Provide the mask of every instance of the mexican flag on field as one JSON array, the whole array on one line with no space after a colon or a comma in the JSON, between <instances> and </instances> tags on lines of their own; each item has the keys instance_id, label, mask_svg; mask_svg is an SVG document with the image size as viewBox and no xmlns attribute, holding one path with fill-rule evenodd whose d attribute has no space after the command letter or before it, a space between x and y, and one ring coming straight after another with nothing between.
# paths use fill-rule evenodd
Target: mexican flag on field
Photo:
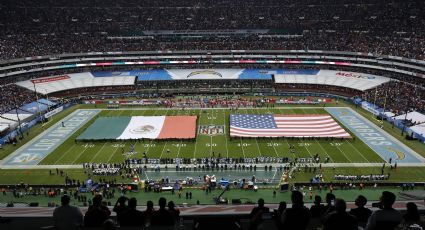
<instances>
[{"instance_id":1,"label":"mexican flag on field","mask_svg":"<svg viewBox=\"0 0 425 230\"><path fill-rule=\"evenodd\" d=\"M79 140L111 140L148 139L188 139L195 138L196 132L196 124L197 116L133 116L131 117L103 117L99 118L76 139Z\"/></svg>"}]
</instances>

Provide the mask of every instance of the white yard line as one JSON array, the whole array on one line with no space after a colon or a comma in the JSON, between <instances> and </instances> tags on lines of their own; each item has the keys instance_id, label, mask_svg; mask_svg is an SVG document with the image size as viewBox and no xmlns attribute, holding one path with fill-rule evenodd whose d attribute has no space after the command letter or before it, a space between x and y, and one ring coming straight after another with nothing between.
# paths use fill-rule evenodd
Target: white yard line
<instances>
[{"instance_id":1,"label":"white yard line","mask_svg":"<svg viewBox=\"0 0 425 230\"><path fill-rule=\"evenodd\" d=\"M329 158L331 162L335 162L333 159L327 152L320 143L321 142L316 141L318 140L316 138L315 141L320 147Z\"/></svg>"},{"instance_id":2,"label":"white yard line","mask_svg":"<svg viewBox=\"0 0 425 230\"><path fill-rule=\"evenodd\" d=\"M242 152L245 159L246 157L244 150L242 139L241 137L240 139L240 146L241 144Z\"/></svg>"},{"instance_id":3,"label":"white yard line","mask_svg":"<svg viewBox=\"0 0 425 230\"><path fill-rule=\"evenodd\" d=\"M294 153L289 150L288 150L291 155L292 153L293 159L297 158L298 157L294 154L296 153ZM287 139L288 138L284 138L284 139L288 146L289 149L290 145ZM282 109L281 108L276 109L280 112L284 112L280 110Z\"/></svg>"},{"instance_id":4,"label":"white yard line","mask_svg":"<svg viewBox=\"0 0 425 230\"><path fill-rule=\"evenodd\" d=\"M278 142L274 142L274 138L270 138L271 144L277 157L279 157L278 153L274 144L275 143L279 145L279 143ZM273 114L273 112L268 108L267 108L269 112ZM257 144L258 146L258 143Z\"/></svg>"},{"instance_id":5,"label":"white yard line","mask_svg":"<svg viewBox=\"0 0 425 230\"><path fill-rule=\"evenodd\" d=\"M369 163L371 162L356 148L352 143L351 143L346 139L345 140L357 153L361 156Z\"/></svg>"},{"instance_id":6,"label":"white yard line","mask_svg":"<svg viewBox=\"0 0 425 230\"><path fill-rule=\"evenodd\" d=\"M182 140L181 140L179 145L176 158L180 157L179 156L182 144ZM188 109L185 113L185 115L190 115L191 114L191 110L189 111Z\"/></svg>"},{"instance_id":7,"label":"white yard line","mask_svg":"<svg viewBox=\"0 0 425 230\"><path fill-rule=\"evenodd\" d=\"M346 157L346 159L350 161L350 163L354 162L350 160L352 159L349 159L347 155L346 156L345 152L343 152L338 146L334 146ZM313 109L317 112L316 109L318 108ZM302 110L305 112L305 111L303 108Z\"/></svg>"},{"instance_id":8,"label":"white yard line","mask_svg":"<svg viewBox=\"0 0 425 230\"><path fill-rule=\"evenodd\" d=\"M340 149L339 146L336 146L337 149L351 162L349 163L353 163L354 162L350 159L348 157L345 153L345 152Z\"/></svg>"},{"instance_id":9,"label":"white yard line","mask_svg":"<svg viewBox=\"0 0 425 230\"><path fill-rule=\"evenodd\" d=\"M313 158L313 153L312 155L309 149L308 149L306 145L304 145L305 148L311 157ZM305 113L304 114L309 114L307 113L306 113L307 112L303 109L301 110Z\"/></svg>"},{"instance_id":10,"label":"white yard line","mask_svg":"<svg viewBox=\"0 0 425 230\"><path fill-rule=\"evenodd\" d=\"M193 158L196 158L196 151L198 143L198 140L197 140L199 136L199 133L197 133L196 137L194 150L193 153ZM199 113L198 116L199 120L198 125L202 124L201 123L201 119L202 113L203 113L201 109L199 109L198 112ZM199 131L198 128L200 127L196 127L197 129L196 131L198 132Z\"/></svg>"},{"instance_id":11,"label":"white yard line","mask_svg":"<svg viewBox=\"0 0 425 230\"><path fill-rule=\"evenodd\" d=\"M119 148L118 146L114 151L115 152L111 153L106 162L109 163L112 158L115 154ZM98 154L99 154L100 150L95 154L95 156L88 162L92 162L95 159ZM125 110L121 111L120 112L118 115L119 116L121 116L124 111ZM130 116L132 116L133 112L133 110L131 110L131 112ZM108 116L110 113L111 112L108 112ZM109 110L112 111L114 110ZM102 148L104 147L103 145ZM124 145L125 147L125 144Z\"/></svg>"},{"instance_id":12,"label":"white yard line","mask_svg":"<svg viewBox=\"0 0 425 230\"><path fill-rule=\"evenodd\" d=\"M143 152L147 154L145 155L147 155L154 139L152 139L148 142L150 143L147 145L148 146L143 148ZM155 110L154 114L153 115L154 117L155 115L158 110ZM167 109L166 114L168 114L169 110L168 111ZM143 115L145 114L144 112Z\"/></svg>"},{"instance_id":13,"label":"white yard line","mask_svg":"<svg viewBox=\"0 0 425 230\"><path fill-rule=\"evenodd\" d=\"M167 141L163 142L164 144L164 145L160 155L159 159L162 159L163 154L166 146L167 146ZM167 116L169 112L169 110L167 110L165 116ZM149 144L148 149L150 146Z\"/></svg>"},{"instance_id":14,"label":"white yard line","mask_svg":"<svg viewBox=\"0 0 425 230\"><path fill-rule=\"evenodd\" d=\"M179 145L177 154L176 158L178 158L180 153L180 151L182 144L182 140L181 140Z\"/></svg>"},{"instance_id":15,"label":"white yard line","mask_svg":"<svg viewBox=\"0 0 425 230\"><path fill-rule=\"evenodd\" d=\"M304 145L305 148L311 157L313 158L313 153L312 155L309 149L308 149L306 145Z\"/></svg>"},{"instance_id":16,"label":"white yard line","mask_svg":"<svg viewBox=\"0 0 425 230\"><path fill-rule=\"evenodd\" d=\"M226 150L226 154L227 158L229 157L229 153L227 139L227 131L226 133L227 128L225 127L227 127L226 122L226 111L228 110L224 110L223 112L224 122L224 135ZM229 136L230 138L230 133ZM230 117L230 114L229 115Z\"/></svg>"},{"instance_id":17,"label":"white yard line","mask_svg":"<svg viewBox=\"0 0 425 230\"><path fill-rule=\"evenodd\" d=\"M260 150L258 142L256 137L254 138L256 143L258 152L261 157L262 155L261 150ZM246 110L246 114L248 114L248 110ZM254 114L253 112L252 114Z\"/></svg>"},{"instance_id":18,"label":"white yard line","mask_svg":"<svg viewBox=\"0 0 425 230\"><path fill-rule=\"evenodd\" d=\"M165 143L161 152L159 159L162 159L163 154L166 146L167 144L167 142L163 142Z\"/></svg>"},{"instance_id":19,"label":"white yard line","mask_svg":"<svg viewBox=\"0 0 425 230\"><path fill-rule=\"evenodd\" d=\"M212 151L213 153L212 148L212 142L213 144L212 140L212 136L210 136L210 154L209 154L211 158L212 155Z\"/></svg>"},{"instance_id":20,"label":"white yard line","mask_svg":"<svg viewBox=\"0 0 425 230\"><path fill-rule=\"evenodd\" d=\"M216 110L212 110L211 113L211 122L208 123L215 125L216 125L216 121L217 117L218 116L214 115L214 111ZM213 150L213 137L214 136L210 135L210 156L212 156Z\"/></svg>"},{"instance_id":21,"label":"white yard line","mask_svg":"<svg viewBox=\"0 0 425 230\"><path fill-rule=\"evenodd\" d=\"M65 152L52 164L56 164L61 161L64 157L65 156L74 148L76 148L74 147L78 145L74 143L74 145L73 145Z\"/></svg>"},{"instance_id":22,"label":"white yard line","mask_svg":"<svg viewBox=\"0 0 425 230\"><path fill-rule=\"evenodd\" d=\"M335 162L333 159L327 152L321 144L316 138L315 141L320 147L329 158L331 162ZM318 112L317 109L315 109L313 110L317 113Z\"/></svg>"},{"instance_id":23,"label":"white yard line","mask_svg":"<svg viewBox=\"0 0 425 230\"><path fill-rule=\"evenodd\" d=\"M77 156L71 164L75 164L75 163L84 152L88 149L90 148L88 147L86 147L82 152L81 151L79 155L77 155Z\"/></svg>"},{"instance_id":24,"label":"white yard line","mask_svg":"<svg viewBox=\"0 0 425 230\"><path fill-rule=\"evenodd\" d=\"M107 163L111 163L110 162L112 158L116 153L118 150L119 149L121 148L119 147L117 147L112 154L111 153L109 159L108 157ZM125 143L124 146L125 148Z\"/></svg>"},{"instance_id":25,"label":"white yard line","mask_svg":"<svg viewBox=\"0 0 425 230\"><path fill-rule=\"evenodd\" d=\"M104 144L102 146L95 154L89 161L91 163L95 163L93 161L103 149L105 146L107 142L104 142Z\"/></svg>"}]
</instances>

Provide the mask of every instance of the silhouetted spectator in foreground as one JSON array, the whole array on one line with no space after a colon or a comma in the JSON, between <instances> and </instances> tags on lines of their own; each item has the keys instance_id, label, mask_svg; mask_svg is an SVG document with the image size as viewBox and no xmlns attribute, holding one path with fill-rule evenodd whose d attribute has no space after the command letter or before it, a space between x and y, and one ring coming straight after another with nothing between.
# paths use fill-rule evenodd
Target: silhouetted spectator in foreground
<instances>
[{"instance_id":1,"label":"silhouetted spectator in foreground","mask_svg":"<svg viewBox=\"0 0 425 230\"><path fill-rule=\"evenodd\" d=\"M261 223L262 219L262 215L269 212L269 208L264 206L265 202L264 199L260 198L258 201L258 206L253 208L250 214L249 213L250 225L249 229L256 229L259 223Z\"/></svg>"},{"instance_id":2,"label":"silhouetted spectator in foreground","mask_svg":"<svg viewBox=\"0 0 425 230\"><path fill-rule=\"evenodd\" d=\"M168 205L168 210L173 216L176 222L179 218L180 214L180 210L176 208L175 209L175 205L173 201L169 201L167 207Z\"/></svg>"},{"instance_id":3,"label":"silhouetted spectator in foreground","mask_svg":"<svg viewBox=\"0 0 425 230\"><path fill-rule=\"evenodd\" d=\"M279 204L279 206L277 210L275 210L276 216L279 216L280 217L286 209L287 207L287 203L285 201L281 201Z\"/></svg>"},{"instance_id":4,"label":"silhouetted spectator in foreground","mask_svg":"<svg viewBox=\"0 0 425 230\"><path fill-rule=\"evenodd\" d=\"M121 221L122 214L128 210L128 208L126 204L126 201L129 199L126 197L123 196L119 197L113 209L114 212L116 212L117 220L119 224Z\"/></svg>"},{"instance_id":5,"label":"silhouetted spectator in foreground","mask_svg":"<svg viewBox=\"0 0 425 230\"><path fill-rule=\"evenodd\" d=\"M314 199L314 203L311 207L310 209L311 217L314 218L320 218L322 215L325 209L325 207L322 203L321 205L321 197L317 195L316 195Z\"/></svg>"},{"instance_id":6,"label":"silhouetted spectator in foreground","mask_svg":"<svg viewBox=\"0 0 425 230\"><path fill-rule=\"evenodd\" d=\"M148 202L147 200L147 206L145 211L143 211L143 215L145 219L145 223L148 224L150 224L152 217L152 216L155 211L153 202L149 200Z\"/></svg>"},{"instance_id":7,"label":"silhouetted spectator in foreground","mask_svg":"<svg viewBox=\"0 0 425 230\"><path fill-rule=\"evenodd\" d=\"M103 224L109 217L111 213L107 207L102 205L102 196L100 195L96 195L93 199L93 204L89 208L85 214L84 221L85 226L88 227L101 227Z\"/></svg>"},{"instance_id":8,"label":"silhouetted spectator in foreground","mask_svg":"<svg viewBox=\"0 0 425 230\"><path fill-rule=\"evenodd\" d=\"M128 210L122 213L121 219L120 226L133 226L131 227L138 226L144 226L144 219L143 212L138 210L137 209L137 202L136 198L131 198L128 203Z\"/></svg>"},{"instance_id":9,"label":"silhouetted spectator in foreground","mask_svg":"<svg viewBox=\"0 0 425 230\"><path fill-rule=\"evenodd\" d=\"M151 226L173 226L175 222L175 220L173 216L169 211L165 209L167 202L165 198L161 197L159 200L159 210L155 211L152 216L151 222Z\"/></svg>"},{"instance_id":10,"label":"silhouetted spectator in foreground","mask_svg":"<svg viewBox=\"0 0 425 230\"><path fill-rule=\"evenodd\" d=\"M359 226L364 228L366 225L369 217L371 216L372 212L370 209L363 207L367 204L367 200L365 196L360 195L356 198L355 202L355 206L356 204L357 208L351 209L349 213L354 216L355 216L359 225Z\"/></svg>"},{"instance_id":11,"label":"silhouetted spectator in foreground","mask_svg":"<svg viewBox=\"0 0 425 230\"><path fill-rule=\"evenodd\" d=\"M355 217L346 212L346 202L342 199L336 199L335 202L335 211L334 211L330 213L325 217L323 225L323 230L338 230L342 229L347 230L357 230L358 226L357 221Z\"/></svg>"},{"instance_id":12,"label":"silhouetted spectator in foreground","mask_svg":"<svg viewBox=\"0 0 425 230\"><path fill-rule=\"evenodd\" d=\"M417 205L416 204L412 202L408 202L406 205L407 210L406 214L403 215L403 220L402 224L405 230L406 229L410 229L409 227L413 228L414 225L419 225L420 223L420 216Z\"/></svg>"},{"instance_id":13,"label":"silhouetted spectator in foreground","mask_svg":"<svg viewBox=\"0 0 425 230\"><path fill-rule=\"evenodd\" d=\"M367 225L365 229L370 230L389 230L394 229L402 222L402 217L400 213L392 207L396 199L396 197L392 192L384 191L380 198L380 204L382 209L377 211L373 212L368 221Z\"/></svg>"},{"instance_id":14,"label":"silhouetted spectator in foreground","mask_svg":"<svg viewBox=\"0 0 425 230\"><path fill-rule=\"evenodd\" d=\"M277 210L274 210L274 215L276 226L279 229L283 228L282 227L281 217L284 212L285 211L287 207L287 203L285 201L281 201L279 204L279 206Z\"/></svg>"},{"instance_id":15,"label":"silhouetted spectator in foreground","mask_svg":"<svg viewBox=\"0 0 425 230\"><path fill-rule=\"evenodd\" d=\"M335 205L334 203L336 198L334 194L330 193L327 193L326 196L326 201L327 205L324 208L324 212L322 214L322 218L328 216L326 215L332 212L335 211Z\"/></svg>"},{"instance_id":16,"label":"silhouetted spectator in foreground","mask_svg":"<svg viewBox=\"0 0 425 230\"><path fill-rule=\"evenodd\" d=\"M77 207L69 205L70 201L70 197L67 195L63 195L61 198L61 206L54 209L53 216L55 229L64 230L68 230L76 229L80 228L83 224L83 215L80 209Z\"/></svg>"},{"instance_id":17,"label":"silhouetted spectator in foreground","mask_svg":"<svg viewBox=\"0 0 425 230\"><path fill-rule=\"evenodd\" d=\"M310 217L310 213L308 209L304 206L302 193L298 191L293 191L291 197L292 203L292 207L285 210L281 218L283 229L299 230L303 230L306 229L309 223Z\"/></svg>"},{"instance_id":18,"label":"silhouetted spectator in foreground","mask_svg":"<svg viewBox=\"0 0 425 230\"><path fill-rule=\"evenodd\" d=\"M102 229L105 230L115 230L116 228L114 221L111 219L107 219L102 225Z\"/></svg>"}]
</instances>

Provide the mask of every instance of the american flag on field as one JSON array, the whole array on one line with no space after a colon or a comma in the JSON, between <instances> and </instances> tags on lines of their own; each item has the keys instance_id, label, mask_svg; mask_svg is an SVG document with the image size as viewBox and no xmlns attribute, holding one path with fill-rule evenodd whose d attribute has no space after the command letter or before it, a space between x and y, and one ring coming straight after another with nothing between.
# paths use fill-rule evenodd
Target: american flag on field
<instances>
[{"instance_id":1,"label":"american flag on field","mask_svg":"<svg viewBox=\"0 0 425 230\"><path fill-rule=\"evenodd\" d=\"M245 114L230 114L230 136L235 137L328 137L351 138L350 134L343 129L330 115L279 115L265 114L261 115Z\"/></svg>"}]
</instances>

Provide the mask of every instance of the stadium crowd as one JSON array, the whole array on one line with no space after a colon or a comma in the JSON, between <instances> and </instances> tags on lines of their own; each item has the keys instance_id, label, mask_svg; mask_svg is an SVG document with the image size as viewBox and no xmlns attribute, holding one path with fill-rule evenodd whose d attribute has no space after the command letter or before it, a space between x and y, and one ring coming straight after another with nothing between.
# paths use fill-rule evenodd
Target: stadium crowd
<instances>
[{"instance_id":1,"label":"stadium crowd","mask_svg":"<svg viewBox=\"0 0 425 230\"><path fill-rule=\"evenodd\" d=\"M249 215L249 229L262 229L266 226L270 229L322 229L327 230L348 229L356 230L361 229L374 230L383 229L387 230L398 229L411 229L419 230L424 228L417 205L412 202L407 202L405 215L393 208L397 195L387 191L382 192L379 202L371 204L374 208L379 208L374 211L366 207L367 198L360 194L355 201L355 207L347 211L347 203L342 199L338 198L332 193L327 193L324 205L320 196L315 196L314 202L309 208L305 206L303 193L295 190L291 195L292 207L287 207L286 202L280 202L278 209L271 210L265 204L264 199L259 199L256 207L253 208ZM152 227L160 227L160 229L173 229L180 221L180 211L175 205L173 201L168 201L163 197L159 198L157 210L153 202L148 200L144 211L138 210L136 198L119 197L112 210L116 215L116 222L112 219L110 210L102 200L102 194L94 195L93 202L84 215L78 207L70 205L70 196L66 195L62 196L60 206L53 211L54 224L57 229L77 229L82 226L89 227L103 227L110 230L117 225L124 227L136 227L140 229ZM241 226L234 228L226 226L230 229L242 229ZM274 226L264 224L272 222ZM205 229L213 229L207 225ZM213 217L219 219L221 217Z\"/></svg>"},{"instance_id":2,"label":"stadium crowd","mask_svg":"<svg viewBox=\"0 0 425 230\"><path fill-rule=\"evenodd\" d=\"M204 1L148 1L144 2L128 1L104 2L76 0L72 2L47 0L35 6L30 0L20 1L5 0L1 2L2 11L0 28L3 32L0 38L0 59L6 59L30 56L75 52L142 50L235 49L318 49L352 51L393 55L420 59L424 59L425 46L424 31L424 17L419 9L423 9L423 2L411 0L399 1L370 0L349 2L332 0L322 1L312 0L285 4L281 1L271 0L264 2L222 0L218 2ZM199 38L195 39L163 38L147 36L145 30L211 30L220 31L248 29L254 35L233 37L229 36ZM271 29L271 34L295 36L260 36L252 29ZM131 37L131 39L114 39L114 37ZM136 39L135 36L142 36L144 39ZM168 20L162 20L165 14Z\"/></svg>"},{"instance_id":3,"label":"stadium crowd","mask_svg":"<svg viewBox=\"0 0 425 230\"><path fill-rule=\"evenodd\" d=\"M9 84L7 85L0 85L0 114L7 112L8 112L13 109L18 108L23 105L37 100L36 99L34 92L14 84Z\"/></svg>"},{"instance_id":4,"label":"stadium crowd","mask_svg":"<svg viewBox=\"0 0 425 230\"><path fill-rule=\"evenodd\" d=\"M374 89L367 91L361 95L361 98L377 105L381 108L385 108L385 111L389 111L397 115L405 114L407 112L416 111L421 112L425 112L425 89L421 86L414 85L409 83L398 81L391 81L381 85Z\"/></svg>"},{"instance_id":5,"label":"stadium crowd","mask_svg":"<svg viewBox=\"0 0 425 230\"><path fill-rule=\"evenodd\" d=\"M117 201L112 211L116 212L117 216L117 221L121 227L137 227L142 228L151 226L154 227L160 226L159 227L173 226L179 221L180 212L178 208L176 208L173 201L167 202L165 198L161 197L158 202L159 208L155 209L152 201L147 201L147 206L145 211L141 211L137 210L137 199L135 198L120 197ZM111 211L102 200L102 195L95 195L93 201L84 216L79 208L74 206L70 205L70 196L64 195L61 199L61 205L54 210L53 215L54 222L57 229L77 229L82 226L89 227L95 227L110 226L106 229L113 229L113 227L116 223L111 219Z\"/></svg>"}]
</instances>

